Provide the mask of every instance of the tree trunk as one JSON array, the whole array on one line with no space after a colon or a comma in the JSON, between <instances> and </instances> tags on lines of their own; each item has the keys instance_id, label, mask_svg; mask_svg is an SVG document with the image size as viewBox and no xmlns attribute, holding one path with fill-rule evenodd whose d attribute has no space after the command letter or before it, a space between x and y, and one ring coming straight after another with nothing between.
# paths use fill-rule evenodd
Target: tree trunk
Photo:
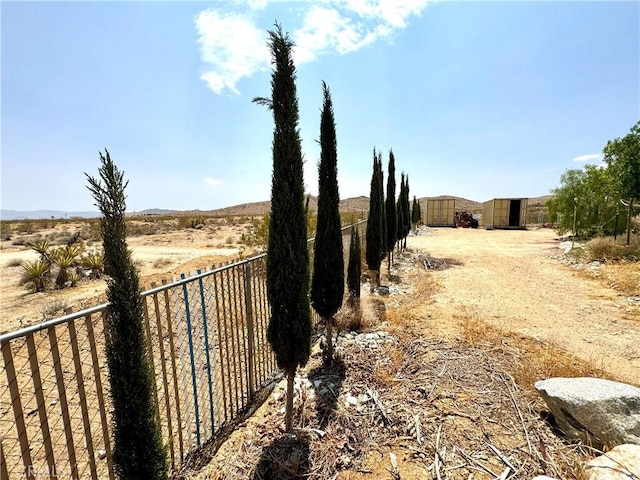
<instances>
[{"instance_id":1,"label":"tree trunk","mask_svg":"<svg viewBox=\"0 0 640 480\"><path fill-rule=\"evenodd\" d=\"M330 316L324 319L326 327L326 342L327 348L325 357L327 365L331 365L333 358L333 350L332 329L333 317Z\"/></svg>"},{"instance_id":2,"label":"tree trunk","mask_svg":"<svg viewBox=\"0 0 640 480\"><path fill-rule=\"evenodd\" d=\"M295 374L296 368L291 368L285 372L287 379L287 393L286 400L285 423L285 428L287 433L292 433L293 397L293 390Z\"/></svg>"},{"instance_id":3,"label":"tree trunk","mask_svg":"<svg viewBox=\"0 0 640 480\"><path fill-rule=\"evenodd\" d=\"M630 246L631 226L631 221L633 210L633 200L632 198L629 202L628 208L627 223L626 245L626 247Z\"/></svg>"},{"instance_id":4,"label":"tree trunk","mask_svg":"<svg viewBox=\"0 0 640 480\"><path fill-rule=\"evenodd\" d=\"M392 250L390 252L389 250L387 256L388 262L388 274L390 275L391 262Z\"/></svg>"}]
</instances>

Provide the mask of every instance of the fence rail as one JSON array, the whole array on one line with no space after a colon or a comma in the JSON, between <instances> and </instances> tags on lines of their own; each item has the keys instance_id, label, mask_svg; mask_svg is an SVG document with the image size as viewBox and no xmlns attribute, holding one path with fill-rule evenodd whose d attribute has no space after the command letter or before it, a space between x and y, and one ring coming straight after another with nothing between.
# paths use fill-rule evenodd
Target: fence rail
<instances>
[{"instance_id":1,"label":"fence rail","mask_svg":"<svg viewBox=\"0 0 640 480\"><path fill-rule=\"evenodd\" d=\"M266 255L261 255L235 263L185 275L141 293L144 307L143 318L149 352L155 374L156 414L160 421L171 465L178 470L189 453L214 436L220 428L236 418L253 401L256 391L272 382L279 374L274 355L266 339L269 311L266 289ZM0 377L6 377L7 384L0 387L0 480L26 478L115 479L112 461L111 402L105 352L106 315L109 304L103 304L0 336L2 359ZM343 228L343 242L347 256L350 226ZM363 238L366 221L356 224Z\"/></svg>"}]
</instances>

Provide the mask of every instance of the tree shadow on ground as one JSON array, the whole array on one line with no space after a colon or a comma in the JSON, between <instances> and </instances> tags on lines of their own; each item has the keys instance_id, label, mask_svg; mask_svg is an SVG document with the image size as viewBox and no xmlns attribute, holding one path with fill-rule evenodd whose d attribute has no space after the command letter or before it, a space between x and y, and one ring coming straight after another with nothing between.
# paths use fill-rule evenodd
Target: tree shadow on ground
<instances>
[{"instance_id":1,"label":"tree shadow on ground","mask_svg":"<svg viewBox=\"0 0 640 480\"><path fill-rule=\"evenodd\" d=\"M318 428L324 429L333 413L337 410L338 400L346 374L346 367L342 358L335 356L330 365L323 364L309 371L307 377L314 387L316 402L316 410L318 422Z\"/></svg>"},{"instance_id":2,"label":"tree shadow on ground","mask_svg":"<svg viewBox=\"0 0 640 480\"><path fill-rule=\"evenodd\" d=\"M253 480L292 480L306 478L311 469L310 452L310 440L305 432L299 432L294 435L284 435L274 440L263 452L251 478Z\"/></svg>"}]
</instances>

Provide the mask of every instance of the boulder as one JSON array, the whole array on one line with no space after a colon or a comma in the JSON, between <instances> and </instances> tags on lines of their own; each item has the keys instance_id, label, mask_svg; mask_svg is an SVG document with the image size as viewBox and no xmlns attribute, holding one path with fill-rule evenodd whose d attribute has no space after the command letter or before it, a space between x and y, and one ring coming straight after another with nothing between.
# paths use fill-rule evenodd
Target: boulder
<instances>
[{"instance_id":1,"label":"boulder","mask_svg":"<svg viewBox=\"0 0 640 480\"><path fill-rule=\"evenodd\" d=\"M585 443L597 448L610 447L626 443L640 444L640 388L617 382L596 378L582 377L584 378L553 378L536 382L535 387L548 406L560 429L570 438L579 438Z\"/></svg>"},{"instance_id":2,"label":"boulder","mask_svg":"<svg viewBox=\"0 0 640 480\"><path fill-rule=\"evenodd\" d=\"M640 445L624 444L616 447L606 453L590 461L584 466L585 480L627 480L640 478Z\"/></svg>"}]
</instances>

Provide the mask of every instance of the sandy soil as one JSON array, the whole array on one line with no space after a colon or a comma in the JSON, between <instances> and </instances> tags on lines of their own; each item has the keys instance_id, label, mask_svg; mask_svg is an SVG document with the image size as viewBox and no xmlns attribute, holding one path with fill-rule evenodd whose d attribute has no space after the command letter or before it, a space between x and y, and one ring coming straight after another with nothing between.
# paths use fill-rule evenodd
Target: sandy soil
<instances>
[{"instance_id":1,"label":"sandy soil","mask_svg":"<svg viewBox=\"0 0 640 480\"><path fill-rule=\"evenodd\" d=\"M239 259L240 255L248 255L252 253L239 243L241 236L245 231L245 226L236 225L222 226L217 225L200 230L188 229L160 234L131 237L127 240L140 275L141 289L149 289L153 282L159 284L164 280L171 281L173 276L198 270ZM0 332L7 332L62 315L62 310L56 307L70 307L75 311L101 303L105 301L104 295L106 284L104 280L81 282L75 287L38 293L29 293L19 282L22 270L18 262L37 259L38 255L24 246L15 246L5 240L0 247ZM47 235L46 229L40 234Z\"/></svg>"},{"instance_id":2,"label":"sandy soil","mask_svg":"<svg viewBox=\"0 0 640 480\"><path fill-rule=\"evenodd\" d=\"M441 228L429 230L429 235L408 237L409 249L425 251L438 258L452 258L462 264L432 274L441 287L432 298L436 315L443 319L441 323L455 325L455 317L463 308L478 314L479 318L505 330L518 333L557 345L575 356L594 363L602 369L625 381L640 385L640 309L627 303L625 296L595 280L586 278L574 269L551 257L561 252L555 232L548 229L521 231L497 231Z\"/></svg>"}]
</instances>

